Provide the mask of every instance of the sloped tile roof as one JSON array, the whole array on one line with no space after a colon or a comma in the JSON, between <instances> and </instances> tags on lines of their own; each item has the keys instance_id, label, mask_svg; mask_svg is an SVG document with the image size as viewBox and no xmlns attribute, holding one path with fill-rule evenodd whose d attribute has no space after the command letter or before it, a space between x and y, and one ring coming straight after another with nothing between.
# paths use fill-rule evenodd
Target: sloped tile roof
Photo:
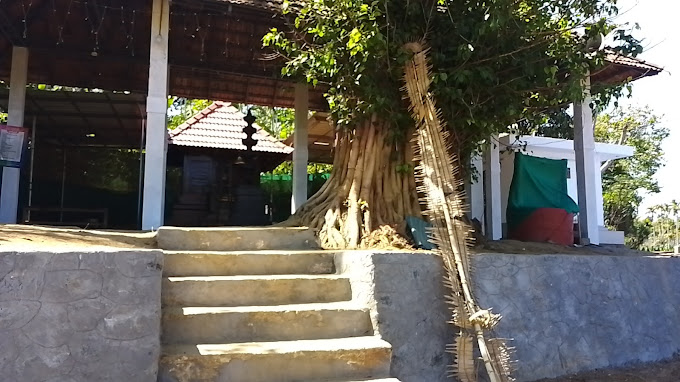
<instances>
[{"instance_id":1,"label":"sloped tile roof","mask_svg":"<svg viewBox=\"0 0 680 382\"><path fill-rule=\"evenodd\" d=\"M229 103L217 101L195 115L184 123L173 130L169 130L169 144L181 146L216 148L246 151L246 147L241 141L247 137L242 128L246 127L243 114ZM252 124L257 130L253 137L258 141L252 150L256 152L262 152L288 154L294 149L280 142L256 124Z\"/></svg>"},{"instance_id":2,"label":"sloped tile roof","mask_svg":"<svg viewBox=\"0 0 680 382\"><path fill-rule=\"evenodd\" d=\"M606 61L614 64L637 68L652 72L655 74L662 72L663 68L632 56L626 56L608 49L606 53L605 59Z\"/></svg>"}]
</instances>

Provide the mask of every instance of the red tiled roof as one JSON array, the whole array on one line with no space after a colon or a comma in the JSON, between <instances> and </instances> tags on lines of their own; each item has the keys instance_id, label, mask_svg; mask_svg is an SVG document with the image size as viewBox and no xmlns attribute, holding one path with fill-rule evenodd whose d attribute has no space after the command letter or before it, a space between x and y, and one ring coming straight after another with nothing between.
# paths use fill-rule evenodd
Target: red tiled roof
<instances>
[{"instance_id":1,"label":"red tiled roof","mask_svg":"<svg viewBox=\"0 0 680 382\"><path fill-rule=\"evenodd\" d=\"M169 144L184 146L216 148L247 151L242 141L246 136L242 129L247 126L243 114L229 103L216 101L173 130L169 130ZM286 154L290 154L294 149L280 142L256 124L252 124L257 130L253 137L259 142L253 147L253 151Z\"/></svg>"},{"instance_id":2,"label":"red tiled roof","mask_svg":"<svg viewBox=\"0 0 680 382\"><path fill-rule=\"evenodd\" d=\"M640 59L633 57L620 54L613 51L607 51L606 53L605 60L610 63L632 67L638 68L649 71L658 73L663 71L663 68Z\"/></svg>"}]
</instances>

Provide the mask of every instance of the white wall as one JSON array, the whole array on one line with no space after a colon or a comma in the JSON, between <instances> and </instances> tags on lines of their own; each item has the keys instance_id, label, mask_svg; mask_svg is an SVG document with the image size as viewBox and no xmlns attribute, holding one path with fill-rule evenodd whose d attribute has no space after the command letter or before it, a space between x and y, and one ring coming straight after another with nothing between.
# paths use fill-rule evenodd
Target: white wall
<instances>
[{"instance_id":1,"label":"white wall","mask_svg":"<svg viewBox=\"0 0 680 382\"><path fill-rule=\"evenodd\" d=\"M501 197L502 219L503 224L507 223L506 215L506 211L510 187L514 173L514 152L510 152L506 151L501 153L501 187L502 193ZM568 194L574 201L578 201L578 192L576 175L576 166L575 159L568 159L568 167L570 176L567 180L567 190ZM598 209L597 214L599 226L604 226L603 198L600 191L596 201ZM535 150L527 153L529 155L553 159L562 159L553 153L539 150ZM601 190L601 180L596 182ZM602 163L599 159L597 163Z\"/></svg>"},{"instance_id":2,"label":"white wall","mask_svg":"<svg viewBox=\"0 0 680 382\"><path fill-rule=\"evenodd\" d=\"M502 223L505 225L507 222L506 216L506 212L508 201L509 192L513 176L514 176L514 160L515 154L511 151L504 151L500 153L501 167L501 188L502 192L501 197Z\"/></svg>"},{"instance_id":3,"label":"white wall","mask_svg":"<svg viewBox=\"0 0 680 382\"><path fill-rule=\"evenodd\" d=\"M578 201L578 192L576 174L576 163L574 159L570 159L572 160L568 160L568 173L569 175L567 181L567 190L568 194L574 201Z\"/></svg>"}]
</instances>

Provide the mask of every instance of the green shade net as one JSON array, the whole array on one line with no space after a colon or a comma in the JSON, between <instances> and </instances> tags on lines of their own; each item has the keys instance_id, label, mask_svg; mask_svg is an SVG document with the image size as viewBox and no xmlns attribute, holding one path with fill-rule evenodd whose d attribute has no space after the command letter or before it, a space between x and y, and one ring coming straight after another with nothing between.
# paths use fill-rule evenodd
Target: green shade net
<instances>
[{"instance_id":1,"label":"green shade net","mask_svg":"<svg viewBox=\"0 0 680 382\"><path fill-rule=\"evenodd\" d=\"M514 173L509 193L506 214L509 233L517 227L536 210L540 208L558 208L563 209L570 213L578 213L578 206L568 194L567 189L567 159L557 160L535 157L516 153L514 163Z\"/></svg>"},{"instance_id":2,"label":"green shade net","mask_svg":"<svg viewBox=\"0 0 680 382\"><path fill-rule=\"evenodd\" d=\"M273 212L272 217L273 222L280 222L285 220L290 216L292 189L292 175L288 174L276 174L266 173L260 175L260 184L268 200ZM330 177L329 173L308 174L308 183L307 188L309 198L316 193Z\"/></svg>"}]
</instances>

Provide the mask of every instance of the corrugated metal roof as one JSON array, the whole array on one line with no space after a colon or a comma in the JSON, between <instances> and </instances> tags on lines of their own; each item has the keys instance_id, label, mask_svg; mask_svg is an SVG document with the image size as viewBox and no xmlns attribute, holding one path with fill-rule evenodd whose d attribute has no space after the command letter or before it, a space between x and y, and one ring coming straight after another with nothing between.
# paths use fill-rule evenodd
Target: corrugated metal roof
<instances>
[{"instance_id":1,"label":"corrugated metal roof","mask_svg":"<svg viewBox=\"0 0 680 382\"><path fill-rule=\"evenodd\" d=\"M241 141L247 137L243 130L246 125L243 114L229 103L217 101L195 115L177 128L169 131L169 144L197 147L217 148L246 151L246 147ZM280 142L256 124L252 124L257 130L253 137L258 141L252 150L256 152L262 152L290 154L294 149Z\"/></svg>"},{"instance_id":2,"label":"corrugated metal roof","mask_svg":"<svg viewBox=\"0 0 680 382\"><path fill-rule=\"evenodd\" d=\"M140 148L141 135L146 114L146 95L91 91L43 90L28 88L26 92L25 115L25 126L31 126L35 117L37 136L40 141L47 141L57 145L92 147ZM0 86L0 110L8 110L9 89Z\"/></svg>"},{"instance_id":3,"label":"corrugated metal roof","mask_svg":"<svg viewBox=\"0 0 680 382\"><path fill-rule=\"evenodd\" d=\"M221 2L232 4L239 5L266 10L279 12L282 10L283 0L221 0ZM293 5L294 4L299 2L293 1Z\"/></svg>"}]
</instances>

